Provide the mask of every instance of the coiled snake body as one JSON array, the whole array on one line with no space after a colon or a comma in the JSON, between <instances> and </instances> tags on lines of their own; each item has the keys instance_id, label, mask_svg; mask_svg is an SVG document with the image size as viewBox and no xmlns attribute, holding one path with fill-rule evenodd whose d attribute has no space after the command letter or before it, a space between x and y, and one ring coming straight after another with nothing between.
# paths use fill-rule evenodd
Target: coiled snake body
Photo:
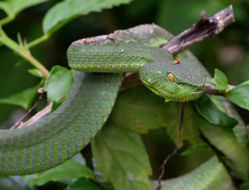
<instances>
[{"instance_id":1,"label":"coiled snake body","mask_svg":"<svg viewBox=\"0 0 249 190\"><path fill-rule=\"evenodd\" d=\"M166 101L190 101L196 99L202 94L205 81L205 74L202 66L196 60L181 59L179 64L173 64L174 59L170 53L165 50L158 47L166 43L168 34L165 30L155 25L141 25L127 30L117 31L111 34L93 38L89 38L73 42L68 49L68 61L71 68L82 71L76 73L74 84L72 89L67 98L60 107L45 119L20 129L10 130L0 130L0 175L16 175L33 173L48 169L62 163L70 158L88 144L90 140L105 123L111 111L118 93L123 78L122 72L139 72L141 80L143 84L155 93L165 98ZM89 72L109 72L104 74Z\"/></svg>"}]
</instances>

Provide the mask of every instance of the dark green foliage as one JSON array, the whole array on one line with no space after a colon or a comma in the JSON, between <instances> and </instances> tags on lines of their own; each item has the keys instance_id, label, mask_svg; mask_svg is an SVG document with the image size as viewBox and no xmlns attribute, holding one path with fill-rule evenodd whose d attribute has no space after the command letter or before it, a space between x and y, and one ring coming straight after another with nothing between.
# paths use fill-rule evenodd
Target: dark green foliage
<instances>
[{"instance_id":1,"label":"dark green foliage","mask_svg":"<svg viewBox=\"0 0 249 190\"><path fill-rule=\"evenodd\" d=\"M248 98L249 90L249 81L247 81L243 83L228 91L227 96L228 99L235 104L236 104L241 107L245 109L249 110L249 96Z\"/></svg>"},{"instance_id":2,"label":"dark green foliage","mask_svg":"<svg viewBox=\"0 0 249 190\"><path fill-rule=\"evenodd\" d=\"M71 42L77 39L111 32L116 29L130 27L138 24L155 22L176 34L189 27L198 20L202 10L206 10L207 15L211 15L227 6L231 1L223 0L219 1L197 0L169 0L165 1L155 0L72 0L57 1L35 0L6 0L0 2L0 79L2 87L0 91L0 122L7 120L14 109L13 105L29 110L37 97L39 87L45 89L48 101L53 102L53 111L57 108L65 98L69 92L73 83L74 73L58 64L66 65L66 49ZM151 130L157 130L168 135L167 141L176 141L178 120L178 104L173 102L165 104L163 99L153 94L144 87L139 86L119 93L118 99L108 122L92 142L91 146L93 155L87 149L83 152L87 160L87 165L81 154L59 166L44 172L26 176L4 177L0 178L0 189L18 190L41 189L50 189L50 184L55 185L58 189L75 190L101 190L114 188L118 190L133 189L150 189L158 184L154 181L159 176L158 168L154 165L161 165L163 158L155 158L154 152L165 152L169 146L165 146L165 134L155 135L152 139ZM180 140L181 154L186 161L172 179L163 182L162 190L180 189L191 190L213 189L226 190L233 190L240 185L236 180L232 182L231 177L243 180L239 190L248 190L249 168L248 130L245 125L223 99L215 96L203 96L194 104L188 103L184 105L184 115ZM248 17L249 1L240 1L240 4L233 2L237 25L232 26L217 38L205 41L191 49L211 72L217 67L224 71L232 83L241 84L230 89L227 78L224 73L217 69L215 71L214 80L216 84L216 90L226 95L231 102L247 110L249 109L249 82L240 82L249 79L248 71L249 65L248 42L247 37L249 32ZM47 78L37 64L27 59L27 55L32 55L42 61L42 65L52 68ZM203 159L199 158L202 153L209 153L218 155L220 160L214 157L202 165ZM157 142L161 143L160 149L155 149L151 144ZM49 38L51 40L44 45L37 46ZM248 113L242 112L248 122ZM20 60L17 56L23 57L26 61ZM35 67L30 67L27 63L31 63ZM224 163L229 169L225 171ZM11 49L16 55L4 47ZM140 134L146 134L141 139ZM182 172L187 174L178 176ZM166 177L168 177L166 165ZM194 108L196 104L197 112Z\"/></svg>"},{"instance_id":3,"label":"dark green foliage","mask_svg":"<svg viewBox=\"0 0 249 190\"><path fill-rule=\"evenodd\" d=\"M92 142L92 147L95 170L98 175L97 177L101 178L105 181L109 182L113 185L115 189L125 190L128 189L139 190L141 189L146 190L150 190L151 187L149 177L152 173L150 165L148 156L146 152L145 148L140 136L136 133L128 130L129 129L120 128L111 123L107 123L104 128L104 129L99 132Z\"/></svg>"},{"instance_id":4,"label":"dark green foliage","mask_svg":"<svg viewBox=\"0 0 249 190\"><path fill-rule=\"evenodd\" d=\"M79 178L79 179L67 187L66 190L104 190L104 189L100 187L95 184L94 184L88 180L84 178Z\"/></svg>"},{"instance_id":5,"label":"dark green foliage","mask_svg":"<svg viewBox=\"0 0 249 190\"><path fill-rule=\"evenodd\" d=\"M36 86L26 89L20 92L6 98L0 98L0 104L10 104L20 106L27 110L31 106L38 94L38 92L37 92L40 85L36 85Z\"/></svg>"},{"instance_id":6,"label":"dark green foliage","mask_svg":"<svg viewBox=\"0 0 249 190\"><path fill-rule=\"evenodd\" d=\"M64 182L68 180L70 183L73 182L72 179L79 178L83 177L89 179L95 179L95 176L92 170L90 169L85 165L85 161L81 154L77 154L70 160L52 169L42 172L30 175L24 176L24 178L31 187L36 186L40 186L47 183L51 181L64 181Z\"/></svg>"},{"instance_id":7,"label":"dark green foliage","mask_svg":"<svg viewBox=\"0 0 249 190\"><path fill-rule=\"evenodd\" d=\"M196 101L196 107L200 115L204 118L210 123L217 126L226 128L230 129L232 128L238 123L236 119L232 118L225 113L219 110L216 106L210 99L208 96L204 95Z\"/></svg>"}]
</instances>

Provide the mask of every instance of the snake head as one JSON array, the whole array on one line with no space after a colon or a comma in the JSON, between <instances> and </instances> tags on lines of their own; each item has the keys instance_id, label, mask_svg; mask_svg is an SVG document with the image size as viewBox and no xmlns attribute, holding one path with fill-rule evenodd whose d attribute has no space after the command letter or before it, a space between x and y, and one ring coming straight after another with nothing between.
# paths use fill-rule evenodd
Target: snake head
<instances>
[{"instance_id":1,"label":"snake head","mask_svg":"<svg viewBox=\"0 0 249 190\"><path fill-rule=\"evenodd\" d=\"M139 72L141 80L146 87L156 94L164 98L166 102L170 101L185 102L194 100L200 97L204 90L204 86L206 77L205 72L202 66L195 60L189 60L181 60L179 64L173 64L173 61L152 63L146 65L141 68Z\"/></svg>"}]
</instances>

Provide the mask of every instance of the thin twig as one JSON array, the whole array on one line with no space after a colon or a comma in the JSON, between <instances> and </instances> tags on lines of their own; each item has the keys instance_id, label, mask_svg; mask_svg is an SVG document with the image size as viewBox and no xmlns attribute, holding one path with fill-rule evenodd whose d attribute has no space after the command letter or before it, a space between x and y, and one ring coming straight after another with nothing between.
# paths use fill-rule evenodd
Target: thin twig
<instances>
[{"instance_id":1,"label":"thin twig","mask_svg":"<svg viewBox=\"0 0 249 190\"><path fill-rule=\"evenodd\" d=\"M45 34L36 39L28 43L28 48L31 48L47 40L50 36L49 34Z\"/></svg>"},{"instance_id":2,"label":"thin twig","mask_svg":"<svg viewBox=\"0 0 249 190\"><path fill-rule=\"evenodd\" d=\"M10 129L14 129L18 128L18 126L22 125L24 121L34 109L35 109L42 98L42 94L41 93L36 101L28 111L14 124Z\"/></svg>"},{"instance_id":3,"label":"thin twig","mask_svg":"<svg viewBox=\"0 0 249 190\"><path fill-rule=\"evenodd\" d=\"M175 146L172 152L169 154L167 156L164 160L160 168L161 169L161 173L158 179L158 184L156 190L160 190L161 188L161 182L163 177L165 173L165 166L168 162L170 158L171 158L177 153L180 141L180 137L182 125L183 117L183 103L180 103L179 106L179 118L178 116L179 122L178 120L177 136Z\"/></svg>"},{"instance_id":4,"label":"thin twig","mask_svg":"<svg viewBox=\"0 0 249 190\"><path fill-rule=\"evenodd\" d=\"M38 60L34 58L27 48L27 46L25 46L22 44L18 44L17 42L13 40L2 30L1 25L0 26L0 41L1 43L15 52L30 63L35 67L41 71L43 75L44 79L45 78L48 76L49 72ZM22 42L22 40L20 39L18 40Z\"/></svg>"},{"instance_id":5,"label":"thin twig","mask_svg":"<svg viewBox=\"0 0 249 190\"><path fill-rule=\"evenodd\" d=\"M34 58L32 54L30 52L26 52L28 53L24 54L24 58L27 60L34 66L42 72L44 78L47 78L49 74L49 71L46 69L47 68L42 65L44 64L41 64L38 60Z\"/></svg>"},{"instance_id":6,"label":"thin twig","mask_svg":"<svg viewBox=\"0 0 249 190\"><path fill-rule=\"evenodd\" d=\"M28 120L19 124L16 128L17 129L29 126L34 123L35 123L40 120L44 119L45 117L49 115L52 107L52 102L50 102L47 106L40 111L38 112Z\"/></svg>"},{"instance_id":7,"label":"thin twig","mask_svg":"<svg viewBox=\"0 0 249 190\"><path fill-rule=\"evenodd\" d=\"M226 96L226 93L230 90L234 88L236 86L230 85L228 85L228 87L225 91L221 91L216 89L216 86L209 84L205 84L205 88L204 93L206 94L215 95Z\"/></svg>"}]
</instances>

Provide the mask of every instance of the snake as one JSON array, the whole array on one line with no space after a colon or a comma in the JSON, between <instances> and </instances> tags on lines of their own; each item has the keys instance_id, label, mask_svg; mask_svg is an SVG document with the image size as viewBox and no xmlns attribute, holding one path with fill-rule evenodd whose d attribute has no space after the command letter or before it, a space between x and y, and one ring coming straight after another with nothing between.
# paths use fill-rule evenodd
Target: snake
<instances>
[{"instance_id":1,"label":"snake","mask_svg":"<svg viewBox=\"0 0 249 190\"><path fill-rule=\"evenodd\" d=\"M22 128L13 130L5 129L0 130L0 175L4 176L9 175L19 175L35 173L49 169L61 164L83 149L103 126L107 120L112 110L124 77L124 73L129 72L139 73L142 83L154 93L164 98L165 102L172 101L183 102L196 100L203 94L206 77L204 68L199 62L193 59L183 58L176 61L170 52L160 47L168 42L169 33L162 28L154 24L146 24L123 30L118 30L110 34L78 40L74 42L68 47L67 56L69 67L76 70L74 84L69 94L60 107L46 117Z\"/></svg>"}]
</instances>

